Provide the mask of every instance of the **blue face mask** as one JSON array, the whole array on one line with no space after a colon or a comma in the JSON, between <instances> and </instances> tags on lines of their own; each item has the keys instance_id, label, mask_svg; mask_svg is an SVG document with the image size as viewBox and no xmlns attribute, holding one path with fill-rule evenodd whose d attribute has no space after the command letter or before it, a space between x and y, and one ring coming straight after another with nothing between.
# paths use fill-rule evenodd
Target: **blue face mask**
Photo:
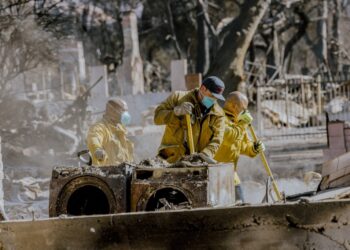
<instances>
[{"instance_id":1,"label":"blue face mask","mask_svg":"<svg viewBox=\"0 0 350 250\"><path fill-rule=\"evenodd\" d=\"M201 101L203 105L207 108L209 108L213 106L215 102L215 99L205 96L204 95L202 100L203 101Z\"/></svg>"},{"instance_id":2,"label":"blue face mask","mask_svg":"<svg viewBox=\"0 0 350 250\"><path fill-rule=\"evenodd\" d=\"M131 122L131 114L130 116L129 112L126 111L122 113L121 116L121 123L126 126L127 124L128 126Z\"/></svg>"}]
</instances>

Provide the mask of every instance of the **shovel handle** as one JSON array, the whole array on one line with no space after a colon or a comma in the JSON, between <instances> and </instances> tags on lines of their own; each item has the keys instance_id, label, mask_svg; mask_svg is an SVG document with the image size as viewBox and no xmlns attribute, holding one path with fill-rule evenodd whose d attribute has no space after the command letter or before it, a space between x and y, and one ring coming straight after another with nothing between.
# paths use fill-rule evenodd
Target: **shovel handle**
<instances>
[{"instance_id":1,"label":"shovel handle","mask_svg":"<svg viewBox=\"0 0 350 250\"><path fill-rule=\"evenodd\" d=\"M189 114L187 114L185 115L186 119L187 128L188 136L188 142L190 150L190 154L194 154L195 153L194 149L193 134L192 130L191 119Z\"/></svg>"},{"instance_id":2,"label":"shovel handle","mask_svg":"<svg viewBox=\"0 0 350 250\"><path fill-rule=\"evenodd\" d=\"M268 175L271 179L273 187L274 190L278 199L278 200L282 200L282 196L280 192L279 191L276 181L274 179L273 175L269 166L266 158L264 152L261 152L260 154L262 162ZM250 132L253 138L254 142L257 142L258 140L258 139L254 130L253 126L250 123L249 126Z\"/></svg>"}]
</instances>

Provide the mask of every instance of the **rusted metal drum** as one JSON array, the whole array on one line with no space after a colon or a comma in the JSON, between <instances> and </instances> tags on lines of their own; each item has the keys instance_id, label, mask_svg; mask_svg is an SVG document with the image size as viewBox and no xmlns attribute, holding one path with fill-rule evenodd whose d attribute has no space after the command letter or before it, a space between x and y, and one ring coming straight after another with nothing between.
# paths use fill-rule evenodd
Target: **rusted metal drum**
<instances>
[{"instance_id":1,"label":"rusted metal drum","mask_svg":"<svg viewBox=\"0 0 350 250\"><path fill-rule=\"evenodd\" d=\"M140 167L135 168L132 176L131 189L131 211L146 211L169 210L175 210L184 208L217 207L232 206L235 201L235 194L233 172L232 164L217 164L208 166L208 164L198 164L197 166L187 167L156 168Z\"/></svg>"},{"instance_id":2,"label":"rusted metal drum","mask_svg":"<svg viewBox=\"0 0 350 250\"><path fill-rule=\"evenodd\" d=\"M111 214L131 211L130 210L129 202L131 172L133 167L125 163L117 166L99 167L83 166L85 167L55 167L53 171L50 187L49 212L50 218L64 214L72 216L100 214Z\"/></svg>"}]
</instances>

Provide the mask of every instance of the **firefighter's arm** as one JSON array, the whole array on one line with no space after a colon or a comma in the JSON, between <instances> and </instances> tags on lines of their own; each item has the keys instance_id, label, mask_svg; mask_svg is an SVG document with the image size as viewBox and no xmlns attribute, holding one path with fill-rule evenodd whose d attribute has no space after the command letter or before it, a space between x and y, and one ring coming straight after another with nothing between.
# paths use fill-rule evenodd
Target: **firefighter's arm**
<instances>
[{"instance_id":1,"label":"firefighter's arm","mask_svg":"<svg viewBox=\"0 0 350 250\"><path fill-rule=\"evenodd\" d=\"M93 154L99 149L103 149L103 146L106 139L106 134L103 127L99 124L91 127L90 128L88 132L87 140L87 144L89 151Z\"/></svg>"},{"instance_id":2,"label":"firefighter's arm","mask_svg":"<svg viewBox=\"0 0 350 250\"><path fill-rule=\"evenodd\" d=\"M255 149L254 147L254 143L250 140L247 134L245 133L243 137L241 148L241 152L240 153L247 156L251 157L255 157L258 153Z\"/></svg>"},{"instance_id":3,"label":"firefighter's arm","mask_svg":"<svg viewBox=\"0 0 350 250\"><path fill-rule=\"evenodd\" d=\"M230 124L226 124L225 129L224 139L223 144L228 146L234 144L237 140L241 140L243 136L245 129L246 128L242 125L237 124L233 123L228 123Z\"/></svg>"},{"instance_id":4,"label":"firefighter's arm","mask_svg":"<svg viewBox=\"0 0 350 250\"><path fill-rule=\"evenodd\" d=\"M210 142L209 143L202 151L205 155L211 158L214 158L215 155L220 146L223 141L224 134L225 130L225 117L223 116L218 116L214 118L215 120L213 124L213 136Z\"/></svg>"},{"instance_id":5,"label":"firefighter's arm","mask_svg":"<svg viewBox=\"0 0 350 250\"><path fill-rule=\"evenodd\" d=\"M179 95L176 91L175 93L171 95L163 102L156 108L154 116L154 123L157 125L165 125L171 123L178 123L180 122L179 118L175 115L174 110L174 109L178 104L179 99Z\"/></svg>"}]
</instances>

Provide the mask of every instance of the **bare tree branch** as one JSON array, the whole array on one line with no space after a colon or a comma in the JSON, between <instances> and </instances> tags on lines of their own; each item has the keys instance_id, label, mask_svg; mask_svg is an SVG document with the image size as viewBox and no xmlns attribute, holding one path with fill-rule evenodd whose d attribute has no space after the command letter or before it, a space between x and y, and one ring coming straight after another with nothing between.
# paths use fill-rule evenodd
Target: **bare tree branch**
<instances>
[{"instance_id":1,"label":"bare tree branch","mask_svg":"<svg viewBox=\"0 0 350 250\"><path fill-rule=\"evenodd\" d=\"M289 55L289 54L292 50L293 46L301 39L306 32L309 22L308 16L300 9L299 8L295 8L294 12L300 17L300 22L298 26L298 30L296 34L288 41L285 47L284 54L284 61Z\"/></svg>"},{"instance_id":2,"label":"bare tree branch","mask_svg":"<svg viewBox=\"0 0 350 250\"><path fill-rule=\"evenodd\" d=\"M174 46L176 50L179 60L182 56L181 50L178 42L177 39L175 31L173 19L172 15L171 4L171 0L167 0L166 3L166 12L168 21L169 29L170 27L171 37L172 41L173 39Z\"/></svg>"},{"instance_id":3,"label":"bare tree branch","mask_svg":"<svg viewBox=\"0 0 350 250\"><path fill-rule=\"evenodd\" d=\"M207 10L207 3L205 3L201 0L198 0L197 3L197 53L196 68L196 72L199 73L205 74L209 68L210 62L209 40L208 31L208 27L205 21L205 14Z\"/></svg>"}]
</instances>

